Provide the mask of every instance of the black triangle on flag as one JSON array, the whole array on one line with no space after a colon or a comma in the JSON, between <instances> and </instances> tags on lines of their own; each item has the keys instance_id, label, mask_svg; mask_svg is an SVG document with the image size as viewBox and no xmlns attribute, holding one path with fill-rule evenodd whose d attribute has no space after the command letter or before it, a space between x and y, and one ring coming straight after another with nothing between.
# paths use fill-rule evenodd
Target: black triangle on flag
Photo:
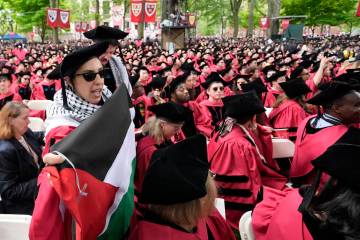
<instances>
[{"instance_id":1,"label":"black triangle on flag","mask_svg":"<svg viewBox=\"0 0 360 240\"><path fill-rule=\"evenodd\" d=\"M62 140L52 146L51 151L55 151L59 152L65 156L71 161L76 168L86 171L98 179L103 181L108 171L116 157L122 145L131 122L131 118L129 109L130 105L130 97L124 84L121 84L117 90L103 106L90 117L84 121L72 132ZM64 168L68 168L72 166L67 161L57 166L59 171Z\"/></svg>"}]
</instances>

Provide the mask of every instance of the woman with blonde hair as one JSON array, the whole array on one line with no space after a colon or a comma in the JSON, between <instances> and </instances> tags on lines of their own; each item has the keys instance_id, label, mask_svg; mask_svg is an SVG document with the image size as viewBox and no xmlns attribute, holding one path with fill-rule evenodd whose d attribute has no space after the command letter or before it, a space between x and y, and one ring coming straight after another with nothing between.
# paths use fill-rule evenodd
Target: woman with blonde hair
<instances>
[{"instance_id":1,"label":"woman with blonde hair","mask_svg":"<svg viewBox=\"0 0 360 240\"><path fill-rule=\"evenodd\" d=\"M206 138L200 134L173 145L155 151L151 159L151 163L145 175L142 192L140 193L139 202L143 205L145 209L143 217L134 227L129 236L129 240L143 240L154 239L171 240L184 239L188 240L195 239L212 239L216 240L221 239L233 240L235 237L231 229L226 223L214 206L217 190L214 181L209 173L209 168L207 156Z\"/></svg>"},{"instance_id":2,"label":"woman with blonde hair","mask_svg":"<svg viewBox=\"0 0 360 240\"><path fill-rule=\"evenodd\" d=\"M143 137L139 140L136 149L137 163L134 182L136 194L141 192L143 178L148 167L153 152L162 147L167 146L175 142L174 136L178 135L182 135L181 128L186 118L186 108L172 102L168 102L162 104L150 106L148 109L156 115L149 118L142 128L142 133ZM185 138L180 136L177 138Z\"/></svg>"},{"instance_id":3,"label":"woman with blonde hair","mask_svg":"<svg viewBox=\"0 0 360 240\"><path fill-rule=\"evenodd\" d=\"M41 157L41 146L42 142L41 138L32 132L28 127L29 123L29 110L27 106L22 103L16 102L8 102L0 112L0 192L1 198L0 202L4 213L15 214L27 214L31 215L34 207L34 202L37 195L37 177L43 165Z\"/></svg>"}]
</instances>

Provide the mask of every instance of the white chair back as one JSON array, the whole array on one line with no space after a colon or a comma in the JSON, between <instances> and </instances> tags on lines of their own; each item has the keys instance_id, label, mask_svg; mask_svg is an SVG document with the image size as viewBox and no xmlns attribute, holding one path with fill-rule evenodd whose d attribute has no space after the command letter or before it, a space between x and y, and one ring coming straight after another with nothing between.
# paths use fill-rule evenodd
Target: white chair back
<instances>
[{"instance_id":1,"label":"white chair back","mask_svg":"<svg viewBox=\"0 0 360 240\"><path fill-rule=\"evenodd\" d=\"M287 139L274 138L273 140L272 138L273 150L273 158L286 158L293 157L295 149L295 144L289 140Z\"/></svg>"},{"instance_id":2,"label":"white chair back","mask_svg":"<svg viewBox=\"0 0 360 240\"><path fill-rule=\"evenodd\" d=\"M45 131L45 127L44 122L41 118L35 117L29 117L30 122L29 127L33 132L41 132Z\"/></svg>"},{"instance_id":3,"label":"white chair back","mask_svg":"<svg viewBox=\"0 0 360 240\"><path fill-rule=\"evenodd\" d=\"M35 110L46 110L47 106L49 105L54 101L48 100L29 100L27 104L30 109Z\"/></svg>"},{"instance_id":4,"label":"white chair back","mask_svg":"<svg viewBox=\"0 0 360 240\"><path fill-rule=\"evenodd\" d=\"M27 215L20 215L4 214L0 214L0 239L3 240L28 240L29 238L29 231L31 219L31 216Z\"/></svg>"},{"instance_id":5,"label":"white chair back","mask_svg":"<svg viewBox=\"0 0 360 240\"><path fill-rule=\"evenodd\" d=\"M239 230L241 238L241 240L255 240L255 239L252 226L252 215L251 217L252 211L247 211L249 212L244 213L240 219L239 226Z\"/></svg>"},{"instance_id":6,"label":"white chair back","mask_svg":"<svg viewBox=\"0 0 360 240\"><path fill-rule=\"evenodd\" d=\"M225 219L226 219L225 210L225 203L224 199L220 198L216 198L215 202L215 206L220 213L223 217Z\"/></svg>"}]
</instances>

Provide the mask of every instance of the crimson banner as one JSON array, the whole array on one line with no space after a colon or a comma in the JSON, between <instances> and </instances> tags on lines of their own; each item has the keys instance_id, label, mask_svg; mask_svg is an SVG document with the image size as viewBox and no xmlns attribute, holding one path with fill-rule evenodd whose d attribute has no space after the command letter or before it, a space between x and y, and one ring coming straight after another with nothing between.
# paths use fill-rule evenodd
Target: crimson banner
<instances>
[{"instance_id":1,"label":"crimson banner","mask_svg":"<svg viewBox=\"0 0 360 240\"><path fill-rule=\"evenodd\" d=\"M157 0L146 0L145 3L145 17L144 21L147 23L150 23L155 22L156 18L156 10Z\"/></svg>"},{"instance_id":2,"label":"crimson banner","mask_svg":"<svg viewBox=\"0 0 360 240\"><path fill-rule=\"evenodd\" d=\"M59 27L65 29L69 29L70 27L70 11L66 10L59 9L59 19L60 19L59 23Z\"/></svg>"},{"instance_id":3,"label":"crimson banner","mask_svg":"<svg viewBox=\"0 0 360 240\"><path fill-rule=\"evenodd\" d=\"M270 18L266 17L263 17L259 19L259 24L260 28L262 28L264 30L269 28L270 26Z\"/></svg>"},{"instance_id":4,"label":"crimson banner","mask_svg":"<svg viewBox=\"0 0 360 240\"><path fill-rule=\"evenodd\" d=\"M131 9L130 7L131 22L138 23L140 23L142 20L142 7L143 3L142 0L131 0Z\"/></svg>"},{"instance_id":5,"label":"crimson banner","mask_svg":"<svg viewBox=\"0 0 360 240\"><path fill-rule=\"evenodd\" d=\"M52 28L58 27L58 11L59 13L58 9L54 8L48 8L47 11L47 25Z\"/></svg>"},{"instance_id":6,"label":"crimson banner","mask_svg":"<svg viewBox=\"0 0 360 240\"><path fill-rule=\"evenodd\" d=\"M288 19L283 19L282 22L282 29L283 31L287 29L290 23L290 20Z\"/></svg>"},{"instance_id":7,"label":"crimson banner","mask_svg":"<svg viewBox=\"0 0 360 240\"><path fill-rule=\"evenodd\" d=\"M89 24L86 22L81 22L81 27L80 31L83 32L85 32L89 30Z\"/></svg>"},{"instance_id":8,"label":"crimson banner","mask_svg":"<svg viewBox=\"0 0 360 240\"><path fill-rule=\"evenodd\" d=\"M75 31L77 32L81 32L81 22L75 22Z\"/></svg>"},{"instance_id":9,"label":"crimson banner","mask_svg":"<svg viewBox=\"0 0 360 240\"><path fill-rule=\"evenodd\" d=\"M356 16L360 17L360 0L359 1L357 11Z\"/></svg>"},{"instance_id":10,"label":"crimson banner","mask_svg":"<svg viewBox=\"0 0 360 240\"><path fill-rule=\"evenodd\" d=\"M120 26L122 29L123 24L124 10L125 12L123 4L122 6L113 6L111 11L113 26Z\"/></svg>"}]
</instances>

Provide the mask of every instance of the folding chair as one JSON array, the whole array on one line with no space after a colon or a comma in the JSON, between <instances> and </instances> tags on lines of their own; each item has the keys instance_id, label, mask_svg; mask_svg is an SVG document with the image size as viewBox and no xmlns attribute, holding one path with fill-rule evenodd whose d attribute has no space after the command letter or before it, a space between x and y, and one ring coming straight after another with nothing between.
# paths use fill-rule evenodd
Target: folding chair
<instances>
[{"instance_id":1,"label":"folding chair","mask_svg":"<svg viewBox=\"0 0 360 240\"><path fill-rule=\"evenodd\" d=\"M48 100L29 100L27 104L30 109L33 110L46 110L47 106L48 106L54 101Z\"/></svg>"},{"instance_id":2,"label":"folding chair","mask_svg":"<svg viewBox=\"0 0 360 240\"><path fill-rule=\"evenodd\" d=\"M28 240L29 238L28 234L29 234L30 223L31 221L31 216L27 215L0 214L0 235L2 240Z\"/></svg>"},{"instance_id":3,"label":"folding chair","mask_svg":"<svg viewBox=\"0 0 360 240\"><path fill-rule=\"evenodd\" d=\"M33 132L41 132L45 131L45 127L44 122L41 118L33 117L29 117L30 122L29 127Z\"/></svg>"},{"instance_id":4,"label":"folding chair","mask_svg":"<svg viewBox=\"0 0 360 240\"><path fill-rule=\"evenodd\" d=\"M240 219L239 226L239 230L241 238L241 240L255 240L255 239L252 227L252 215L251 217L252 211L246 211L248 212L244 213Z\"/></svg>"}]
</instances>

